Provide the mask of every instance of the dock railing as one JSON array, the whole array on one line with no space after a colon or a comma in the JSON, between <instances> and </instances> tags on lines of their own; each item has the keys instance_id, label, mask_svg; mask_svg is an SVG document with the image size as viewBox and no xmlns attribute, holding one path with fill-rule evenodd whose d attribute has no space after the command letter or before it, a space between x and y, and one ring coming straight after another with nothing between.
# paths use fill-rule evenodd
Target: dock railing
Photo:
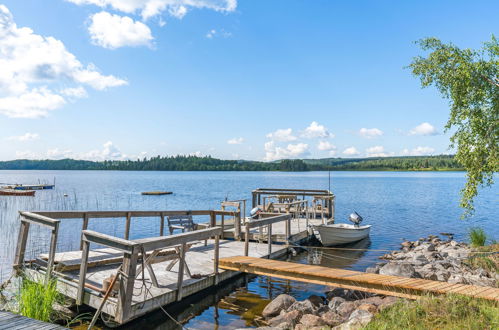
<instances>
[{"instance_id":1,"label":"dock railing","mask_svg":"<svg viewBox=\"0 0 499 330\"><path fill-rule=\"evenodd\" d=\"M291 227L290 223L292 216L289 214L276 215L272 213L260 213L260 219L246 221L245 226L245 236L244 255L247 256L249 255L249 250L250 232L251 228L263 228L263 226L267 226L267 234L268 254L268 258L270 258L272 251L272 224L283 221L285 221L285 238L286 244L289 244L289 239L291 231Z\"/></svg>"},{"instance_id":2,"label":"dock railing","mask_svg":"<svg viewBox=\"0 0 499 330\"><path fill-rule=\"evenodd\" d=\"M145 260L147 251L163 249L179 246L179 263L177 286L177 302L182 299L182 286L184 274L185 256L187 249L187 244L189 243L214 237L214 261L213 265L214 279L214 285L218 284L219 262L219 239L222 233L222 227L211 228L162 237L147 238L135 240L127 240L89 230L83 230L83 250L80 270L76 303L80 306L84 300L87 265L91 243L107 246L120 251L124 253L123 262L120 269L121 277L120 275L118 294L118 308L114 317L117 322L122 323L130 318L134 285L136 278L139 257Z\"/></svg>"}]
</instances>

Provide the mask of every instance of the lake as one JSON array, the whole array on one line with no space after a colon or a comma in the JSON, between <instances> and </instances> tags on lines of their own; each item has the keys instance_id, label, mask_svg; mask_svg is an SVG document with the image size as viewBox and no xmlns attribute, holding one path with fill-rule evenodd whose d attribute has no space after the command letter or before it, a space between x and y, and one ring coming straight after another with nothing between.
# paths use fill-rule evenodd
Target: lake
<instances>
[{"instance_id":1,"label":"lake","mask_svg":"<svg viewBox=\"0 0 499 330\"><path fill-rule=\"evenodd\" d=\"M10 272L18 228L17 211L24 210L153 210L218 209L223 199L248 199L248 210L251 202L251 191L256 188L275 187L305 189L329 189L328 172L131 172L109 171L0 171L0 183L21 183L56 182L56 190L38 191L35 197L14 197L0 196L0 279L5 280ZM465 174L461 172L331 172L331 189L336 196L336 222L347 222L348 215L355 210L364 217L364 223L372 225L370 240L358 244L369 251L330 251L312 250L303 252L292 258L294 262L319 264L356 270L362 270L378 261L378 257L388 250L398 249L403 239L414 240L424 236L446 232L454 233L457 240L465 240L470 227L481 226L492 239L499 239L499 230L497 219L499 215L498 201L499 191L498 185L483 189L475 203L477 212L470 220L460 220L459 193L465 182ZM324 287L261 277L242 278L239 283L214 293L202 295L204 308L184 307L193 310L185 327L197 329L213 329L215 323L218 329L258 325L253 319L261 310L267 300L286 291L299 298L304 298L313 293L323 293ZM61 222L59 251L79 248L79 220L65 220ZM111 219L90 220L89 228L118 236L122 235L124 222ZM131 239L157 235L158 220L132 221ZM48 250L48 241L44 240L47 233L42 230L34 230L28 244L31 255ZM173 327L161 313L155 317L148 318L148 328L154 324L163 329ZM174 195L158 196L141 196L141 191L162 190L173 191ZM134 326L140 325L143 320L138 320Z\"/></svg>"}]
</instances>

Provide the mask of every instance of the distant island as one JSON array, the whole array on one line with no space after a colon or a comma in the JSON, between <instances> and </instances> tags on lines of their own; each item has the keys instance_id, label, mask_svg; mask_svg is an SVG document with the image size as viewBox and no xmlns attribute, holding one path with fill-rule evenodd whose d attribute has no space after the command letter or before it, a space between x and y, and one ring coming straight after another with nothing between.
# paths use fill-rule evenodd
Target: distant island
<instances>
[{"instance_id":1,"label":"distant island","mask_svg":"<svg viewBox=\"0 0 499 330\"><path fill-rule=\"evenodd\" d=\"M69 159L53 160L31 160L23 159L7 161L0 161L0 170L111 170L134 171L459 171L463 170L462 166L456 162L453 155L424 156L384 157L358 158L334 158L312 159L289 159L272 162L249 161L243 160L227 160L217 159L210 156L201 157L195 156L180 156L174 156L145 158L141 160L117 160L95 161Z\"/></svg>"}]
</instances>

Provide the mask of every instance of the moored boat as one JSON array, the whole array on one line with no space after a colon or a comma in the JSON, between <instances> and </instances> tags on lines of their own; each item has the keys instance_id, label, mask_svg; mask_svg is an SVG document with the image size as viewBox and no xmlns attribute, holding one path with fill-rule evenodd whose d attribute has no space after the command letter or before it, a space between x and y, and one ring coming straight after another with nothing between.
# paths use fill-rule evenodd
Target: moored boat
<instances>
[{"instance_id":1,"label":"moored boat","mask_svg":"<svg viewBox=\"0 0 499 330\"><path fill-rule=\"evenodd\" d=\"M35 196L35 191L33 190L24 190L6 189L0 189L0 196Z\"/></svg>"},{"instance_id":2,"label":"moored boat","mask_svg":"<svg viewBox=\"0 0 499 330\"><path fill-rule=\"evenodd\" d=\"M140 194L145 195L168 195L173 193L169 191L149 191L147 192L143 192Z\"/></svg>"},{"instance_id":3,"label":"moored boat","mask_svg":"<svg viewBox=\"0 0 499 330\"><path fill-rule=\"evenodd\" d=\"M371 225L367 225L361 226L360 224L363 219L356 211L349 215L349 220L355 224L347 224L343 223L337 224L324 224L316 226L313 226L314 232L323 245L326 246L339 245L351 243L359 241L369 236Z\"/></svg>"},{"instance_id":4,"label":"moored boat","mask_svg":"<svg viewBox=\"0 0 499 330\"><path fill-rule=\"evenodd\" d=\"M359 241L369 236L370 230L371 225L358 226L358 225L339 223L341 224L334 224L314 226L316 233L317 238L319 239L324 246L340 245Z\"/></svg>"}]
</instances>

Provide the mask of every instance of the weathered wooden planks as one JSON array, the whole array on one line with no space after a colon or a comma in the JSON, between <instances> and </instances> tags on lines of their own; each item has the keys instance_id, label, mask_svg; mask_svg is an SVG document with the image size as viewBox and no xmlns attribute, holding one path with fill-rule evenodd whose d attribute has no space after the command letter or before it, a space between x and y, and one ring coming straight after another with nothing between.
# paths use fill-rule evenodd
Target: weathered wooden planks
<instances>
[{"instance_id":1,"label":"weathered wooden planks","mask_svg":"<svg viewBox=\"0 0 499 330\"><path fill-rule=\"evenodd\" d=\"M55 324L53 324L44 322L36 320L19 315L4 311L0 311L0 330L9 329L22 329L45 330L52 330L67 329L63 327Z\"/></svg>"},{"instance_id":2,"label":"weathered wooden planks","mask_svg":"<svg viewBox=\"0 0 499 330\"><path fill-rule=\"evenodd\" d=\"M446 282L407 278L387 275L371 274L312 265L295 264L287 262L242 256L237 256L220 259L220 267L223 269L277 277L286 279L354 289L363 291L415 299L419 296L427 293L438 294L454 293L496 301L499 301L499 288L485 287L470 285L452 285Z\"/></svg>"}]
</instances>

